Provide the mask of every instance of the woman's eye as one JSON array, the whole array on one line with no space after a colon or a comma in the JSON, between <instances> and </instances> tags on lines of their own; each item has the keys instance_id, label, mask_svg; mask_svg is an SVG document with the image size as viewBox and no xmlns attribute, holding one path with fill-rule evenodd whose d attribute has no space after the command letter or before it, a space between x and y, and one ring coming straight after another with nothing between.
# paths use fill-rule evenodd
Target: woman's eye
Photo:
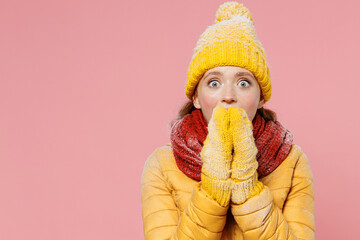
<instances>
[{"instance_id":1,"label":"woman's eye","mask_svg":"<svg viewBox=\"0 0 360 240\"><path fill-rule=\"evenodd\" d=\"M221 84L217 81L215 80L211 80L213 81L210 81L208 85L211 87L217 87Z\"/></svg>"},{"instance_id":2,"label":"woman's eye","mask_svg":"<svg viewBox=\"0 0 360 240\"><path fill-rule=\"evenodd\" d=\"M239 86L243 87L247 87L251 84L246 80L242 80L239 82Z\"/></svg>"}]
</instances>

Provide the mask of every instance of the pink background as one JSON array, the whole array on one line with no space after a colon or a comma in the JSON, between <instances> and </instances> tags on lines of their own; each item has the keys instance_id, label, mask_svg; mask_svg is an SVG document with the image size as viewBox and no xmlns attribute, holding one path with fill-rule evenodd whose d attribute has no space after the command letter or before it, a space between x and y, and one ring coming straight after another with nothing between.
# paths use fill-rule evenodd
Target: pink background
<instances>
[{"instance_id":1,"label":"pink background","mask_svg":"<svg viewBox=\"0 0 360 240\"><path fill-rule=\"evenodd\" d=\"M0 6L0 239L12 240L25 239L143 239L140 194L140 182L144 161L154 149L169 142L168 123L175 118L177 111L185 100L184 90L187 68L198 37L214 20L215 12L222 1L195 0L171 1L167 0L137 1L54 1L40 0L36 1L1 0ZM358 235L360 167L359 154L359 69L360 43L359 24L359 1L297 1L279 0L267 1L243 1L252 13L259 38L265 47L272 75L273 95L267 107L277 111L280 121L295 135L295 141L307 154L314 174L316 199L316 239L356 239Z\"/></svg>"}]
</instances>

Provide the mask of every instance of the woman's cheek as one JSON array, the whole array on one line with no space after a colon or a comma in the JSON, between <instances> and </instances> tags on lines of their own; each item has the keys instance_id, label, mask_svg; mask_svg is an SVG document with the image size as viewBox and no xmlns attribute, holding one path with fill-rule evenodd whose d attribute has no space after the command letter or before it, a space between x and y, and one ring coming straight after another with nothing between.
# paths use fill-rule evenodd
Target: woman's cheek
<instances>
[{"instance_id":1,"label":"woman's cheek","mask_svg":"<svg viewBox=\"0 0 360 240\"><path fill-rule=\"evenodd\" d=\"M212 114L213 111L216 106L217 102L216 99L209 97L207 97L202 99L202 111L205 118L207 122L208 123L211 118Z\"/></svg>"},{"instance_id":2,"label":"woman's cheek","mask_svg":"<svg viewBox=\"0 0 360 240\"><path fill-rule=\"evenodd\" d=\"M255 116L257 109L258 103L256 98L247 98L245 104L245 108L244 108L248 116L249 120L253 120L253 119Z\"/></svg>"}]
</instances>

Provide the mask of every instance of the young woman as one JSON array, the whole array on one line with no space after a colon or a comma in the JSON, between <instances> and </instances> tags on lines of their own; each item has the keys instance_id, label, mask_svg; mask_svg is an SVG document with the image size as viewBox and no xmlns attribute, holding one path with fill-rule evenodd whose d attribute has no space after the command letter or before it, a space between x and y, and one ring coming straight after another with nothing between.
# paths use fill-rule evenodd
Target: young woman
<instances>
[{"instance_id":1,"label":"young woman","mask_svg":"<svg viewBox=\"0 0 360 240\"><path fill-rule=\"evenodd\" d=\"M262 107L271 97L271 85L269 71L262 45L257 39L251 15L247 8L236 2L227 2L220 6L216 14L215 24L207 28L198 41L188 72L187 86L185 91L189 101L179 113L179 118L172 126L171 143L155 150L146 161L142 178L142 191L143 217L145 238L157 240L166 239L304 239L309 240L314 239L314 196L312 175L307 158L298 145L293 144L292 134L277 120L275 113Z\"/></svg>"}]
</instances>

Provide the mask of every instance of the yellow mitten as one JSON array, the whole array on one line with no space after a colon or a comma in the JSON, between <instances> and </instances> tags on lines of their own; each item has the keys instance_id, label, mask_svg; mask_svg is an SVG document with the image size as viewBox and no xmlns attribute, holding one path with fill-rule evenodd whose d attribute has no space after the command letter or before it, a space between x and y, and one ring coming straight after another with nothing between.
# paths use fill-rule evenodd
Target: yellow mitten
<instances>
[{"instance_id":1,"label":"yellow mitten","mask_svg":"<svg viewBox=\"0 0 360 240\"><path fill-rule=\"evenodd\" d=\"M215 200L222 206L226 206L230 203L231 189L230 169L232 157L232 141L231 134L229 134L229 113L223 106L219 106L213 110L213 114L208 124L208 134L204 142L202 150L200 154L203 164L201 172L201 184L203 189Z\"/></svg>"},{"instance_id":2,"label":"yellow mitten","mask_svg":"<svg viewBox=\"0 0 360 240\"><path fill-rule=\"evenodd\" d=\"M240 204L246 201L247 199L261 191L263 187L262 183L258 179L257 171L258 163L256 159L257 150L252 131L253 127L251 122L248 118L244 109L232 107L228 109L230 120L230 131L232 135L234 148L233 159L231 166L232 191L231 196L231 200L233 203Z\"/></svg>"}]
</instances>

